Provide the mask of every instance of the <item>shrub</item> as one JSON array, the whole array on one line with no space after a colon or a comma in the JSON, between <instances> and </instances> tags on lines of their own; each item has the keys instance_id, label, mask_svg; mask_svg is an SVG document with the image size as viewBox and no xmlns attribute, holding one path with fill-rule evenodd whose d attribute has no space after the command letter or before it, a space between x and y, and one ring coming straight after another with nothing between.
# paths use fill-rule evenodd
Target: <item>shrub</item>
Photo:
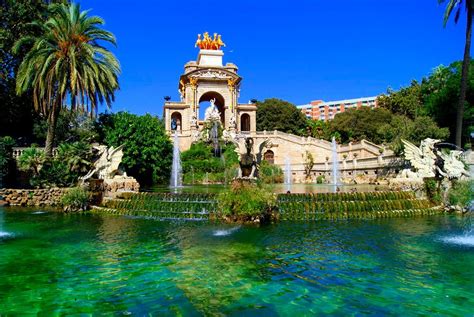
<instances>
[{"instance_id":1,"label":"shrub","mask_svg":"<svg viewBox=\"0 0 474 317\"><path fill-rule=\"evenodd\" d=\"M44 150L33 147L25 150L18 160L19 169L31 173L30 181L30 185L34 187L68 187L76 184L79 177L86 174L92 166L92 155L91 146L84 142L63 143L58 146L57 153L53 159L49 161L45 160Z\"/></svg>"},{"instance_id":2,"label":"shrub","mask_svg":"<svg viewBox=\"0 0 474 317\"><path fill-rule=\"evenodd\" d=\"M222 192L218 195L218 204L220 216L229 221L246 222L252 221L263 222L270 221L275 218L273 213L277 208L277 198L275 194L267 188L253 184L244 182L237 181L233 183L230 189Z\"/></svg>"},{"instance_id":3,"label":"shrub","mask_svg":"<svg viewBox=\"0 0 474 317\"><path fill-rule=\"evenodd\" d=\"M431 202L435 204L439 204L442 202L442 198L439 186L438 187L437 181L433 178L425 178L424 180L424 184L425 190L427 197Z\"/></svg>"},{"instance_id":4,"label":"shrub","mask_svg":"<svg viewBox=\"0 0 474 317\"><path fill-rule=\"evenodd\" d=\"M45 161L45 156L44 151L35 147L30 147L32 148L25 149L18 159L18 166L21 171L31 172L33 177L38 175Z\"/></svg>"},{"instance_id":5,"label":"shrub","mask_svg":"<svg viewBox=\"0 0 474 317\"><path fill-rule=\"evenodd\" d=\"M316 182L318 184L323 184L325 181L325 176L323 175L319 175L318 177L317 175Z\"/></svg>"},{"instance_id":6,"label":"shrub","mask_svg":"<svg viewBox=\"0 0 474 317\"><path fill-rule=\"evenodd\" d=\"M270 164L266 161L264 161L266 160L262 161L259 167L259 179L264 183L268 184L279 183L283 183L284 177L282 169L279 166Z\"/></svg>"},{"instance_id":7,"label":"shrub","mask_svg":"<svg viewBox=\"0 0 474 317\"><path fill-rule=\"evenodd\" d=\"M12 148L15 144L14 139L8 136L0 137L0 187L2 187L5 179L13 169L12 166L14 163L12 156Z\"/></svg>"},{"instance_id":8,"label":"shrub","mask_svg":"<svg viewBox=\"0 0 474 317\"><path fill-rule=\"evenodd\" d=\"M181 157L184 176L183 177L185 183L192 183L193 179L195 183L202 183L205 178L206 172L208 175L208 180L211 182L223 182L226 180L230 181L233 177L237 166L238 160L237 154L234 150L235 146L231 144L227 145L222 145L220 150L221 154L219 158L215 156L214 149L212 145L200 142L192 145L190 149L182 153Z\"/></svg>"},{"instance_id":9,"label":"shrub","mask_svg":"<svg viewBox=\"0 0 474 317\"><path fill-rule=\"evenodd\" d=\"M90 196L89 192L84 189L80 187L75 187L70 189L63 195L61 199L61 203L65 212L78 211L84 211L88 209Z\"/></svg>"},{"instance_id":10,"label":"shrub","mask_svg":"<svg viewBox=\"0 0 474 317\"><path fill-rule=\"evenodd\" d=\"M96 124L96 129L99 136L99 142L107 145L116 147L124 144L122 165L128 175L135 177L140 184L150 185L154 183L168 183L171 169L173 145L169 137L166 133L163 122L157 117L148 114L139 116L125 112L119 112L114 114L104 114L100 116Z\"/></svg>"},{"instance_id":11,"label":"shrub","mask_svg":"<svg viewBox=\"0 0 474 317\"><path fill-rule=\"evenodd\" d=\"M448 200L449 204L453 206L457 206L463 209L463 210L467 208L474 199L473 189L474 181L470 180L471 181L460 181L454 182L452 187L448 190Z\"/></svg>"}]
</instances>

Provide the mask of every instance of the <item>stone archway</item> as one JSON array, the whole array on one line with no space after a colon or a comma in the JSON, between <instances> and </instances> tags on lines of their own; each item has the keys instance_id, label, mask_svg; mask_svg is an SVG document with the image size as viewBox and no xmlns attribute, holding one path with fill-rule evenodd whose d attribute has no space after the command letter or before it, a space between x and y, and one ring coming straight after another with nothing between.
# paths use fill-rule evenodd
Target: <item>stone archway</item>
<instances>
[{"instance_id":1,"label":"stone archway","mask_svg":"<svg viewBox=\"0 0 474 317\"><path fill-rule=\"evenodd\" d=\"M250 132L250 115L246 113L245 113L241 115L240 120L240 131L245 132Z\"/></svg>"},{"instance_id":2,"label":"stone archway","mask_svg":"<svg viewBox=\"0 0 474 317\"><path fill-rule=\"evenodd\" d=\"M212 91L208 91L201 96L198 101L199 106L198 107L201 111L200 106L201 108L201 103L205 102L209 102L210 100L215 99L215 104L217 108L221 115L221 122L224 127L225 125L225 101L224 97L220 94L216 92Z\"/></svg>"},{"instance_id":3,"label":"stone archway","mask_svg":"<svg viewBox=\"0 0 474 317\"><path fill-rule=\"evenodd\" d=\"M181 132L182 130L182 117L181 113L177 112L173 112L171 116L171 121L170 126L172 131L177 131Z\"/></svg>"}]
</instances>

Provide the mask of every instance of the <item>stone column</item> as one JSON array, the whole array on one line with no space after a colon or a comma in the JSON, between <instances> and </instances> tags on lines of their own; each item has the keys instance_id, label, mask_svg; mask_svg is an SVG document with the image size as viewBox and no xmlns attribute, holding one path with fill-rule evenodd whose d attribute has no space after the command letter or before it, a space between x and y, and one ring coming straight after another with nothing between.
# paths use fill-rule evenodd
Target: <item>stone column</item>
<instances>
[{"instance_id":1,"label":"stone column","mask_svg":"<svg viewBox=\"0 0 474 317\"><path fill-rule=\"evenodd\" d=\"M231 117L227 119L229 122L229 130L233 132L237 131L237 113L236 109L237 103L236 86L235 88L236 79L228 79L227 81L228 87L230 94L230 103L229 108L231 111Z\"/></svg>"}]
</instances>

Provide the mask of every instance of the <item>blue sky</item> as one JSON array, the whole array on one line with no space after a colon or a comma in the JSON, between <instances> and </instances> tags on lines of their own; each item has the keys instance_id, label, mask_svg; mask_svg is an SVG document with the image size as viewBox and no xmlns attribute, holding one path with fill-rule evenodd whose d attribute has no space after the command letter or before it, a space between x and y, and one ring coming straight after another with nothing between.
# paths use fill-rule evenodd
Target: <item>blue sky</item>
<instances>
[{"instance_id":1,"label":"blue sky","mask_svg":"<svg viewBox=\"0 0 474 317\"><path fill-rule=\"evenodd\" d=\"M464 46L465 14L457 26L452 20L445 29L442 22L444 7L439 5L437 0L349 0L335 1L309 0L279 1L255 0L219 1L163 1L88 0L80 1L82 9L92 9L90 14L102 16L106 22L105 28L116 35L119 44L113 50L121 62L120 90L117 94L112 111L124 110L139 114L147 113L162 116L163 97L169 95L174 100L179 100L177 85L185 63L196 59L198 51L194 46L197 34L205 31L220 33L227 46L224 50L224 62L236 63L243 80L239 102L244 103L253 98L261 100L273 97L284 99L296 104L303 104L319 98L326 101L377 95L386 91L389 86L396 89L428 74L439 64L447 65L453 61L462 59Z\"/></svg>"}]
</instances>

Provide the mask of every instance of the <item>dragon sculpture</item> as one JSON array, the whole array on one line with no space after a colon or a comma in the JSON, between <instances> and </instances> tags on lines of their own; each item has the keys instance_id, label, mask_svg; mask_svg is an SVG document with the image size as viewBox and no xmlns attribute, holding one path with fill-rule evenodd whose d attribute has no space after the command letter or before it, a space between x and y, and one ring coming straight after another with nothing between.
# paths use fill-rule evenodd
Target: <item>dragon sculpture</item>
<instances>
[{"instance_id":1,"label":"dragon sculpture","mask_svg":"<svg viewBox=\"0 0 474 317\"><path fill-rule=\"evenodd\" d=\"M447 153L437 150L435 146L441 141L439 140L427 138L421 142L419 148L409 141L401 139L404 146L404 153L405 157L411 164L415 171L415 173L408 169L401 171L398 178L414 178L423 179L423 178L440 176L450 179L458 179L469 175L461 159L462 151L458 151L454 150Z\"/></svg>"},{"instance_id":2,"label":"dragon sculpture","mask_svg":"<svg viewBox=\"0 0 474 317\"><path fill-rule=\"evenodd\" d=\"M123 154L123 150L124 144L116 148L112 147L108 147L104 145L94 145L93 147L97 152L98 159L95 161L93 169L86 175L80 179L83 181L85 181L95 175L99 179L113 179L115 175L121 175L124 173L119 170L119 166L122 160Z\"/></svg>"}]
</instances>

